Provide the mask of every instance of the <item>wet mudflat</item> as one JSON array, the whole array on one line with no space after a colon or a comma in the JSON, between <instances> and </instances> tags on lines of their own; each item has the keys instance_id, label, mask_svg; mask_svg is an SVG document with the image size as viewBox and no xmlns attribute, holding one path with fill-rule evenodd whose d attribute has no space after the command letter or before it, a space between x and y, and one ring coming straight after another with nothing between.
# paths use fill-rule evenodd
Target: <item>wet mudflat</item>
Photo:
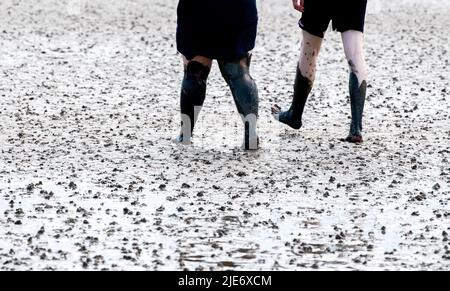
<instances>
[{"instance_id":1,"label":"wet mudflat","mask_svg":"<svg viewBox=\"0 0 450 291\"><path fill-rule=\"evenodd\" d=\"M276 0L260 1L260 29L251 69L260 89L261 105L260 131L263 149L256 153L244 153L239 150L242 128L229 92L215 65L208 86L208 94L193 147L180 147L170 143L178 129L178 93L183 69L174 43L176 0L80 1L82 7L69 1L35 0L31 1L1 1L0 9L0 269L5 270L231 270L437 270L450 268L450 149L449 6L446 0L394 1L382 5L370 0L366 38L366 53L371 74L365 124L367 143L357 146L339 142L348 130L350 108L347 89L347 68L338 34L330 32L325 41L318 67L318 78L306 111L303 130L294 132L276 123L269 114L272 103L287 105L291 98L300 33L296 24L298 16L289 3Z\"/></svg>"}]
</instances>

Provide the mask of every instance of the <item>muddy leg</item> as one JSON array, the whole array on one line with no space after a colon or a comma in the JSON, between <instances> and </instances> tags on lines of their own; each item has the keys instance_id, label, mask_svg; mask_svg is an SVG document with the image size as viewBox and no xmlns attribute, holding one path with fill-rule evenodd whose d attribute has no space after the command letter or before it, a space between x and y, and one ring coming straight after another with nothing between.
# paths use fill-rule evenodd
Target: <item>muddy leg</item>
<instances>
[{"instance_id":1,"label":"muddy leg","mask_svg":"<svg viewBox=\"0 0 450 291\"><path fill-rule=\"evenodd\" d=\"M181 89L180 100L181 122L181 133L175 140L175 142L183 144L190 144L194 128L205 99L207 79L211 68L212 60L201 57L197 57L189 61L184 58L185 71Z\"/></svg>"},{"instance_id":2,"label":"muddy leg","mask_svg":"<svg viewBox=\"0 0 450 291\"><path fill-rule=\"evenodd\" d=\"M345 141L355 143L363 143L363 116L366 97L367 81L367 72L363 50L363 34L358 31L347 31L342 34L342 36L346 57L348 61L350 69L349 88L350 93L351 109L352 119L350 127L350 132Z\"/></svg>"},{"instance_id":3,"label":"muddy leg","mask_svg":"<svg viewBox=\"0 0 450 291\"><path fill-rule=\"evenodd\" d=\"M297 72L294 87L294 94L292 103L289 110L285 111L282 111L280 106L276 105L272 106L272 114L277 120L295 129L300 129L302 125L302 117L307 100L312 88L316 72L316 65L322 42L322 38L312 35L305 31L303 31L303 39L301 49L300 59L297 68Z\"/></svg>"},{"instance_id":4,"label":"muddy leg","mask_svg":"<svg viewBox=\"0 0 450 291\"><path fill-rule=\"evenodd\" d=\"M258 89L255 82L251 76L249 70L251 57L250 55L240 61L233 62L223 61L219 61L219 65L222 75L229 86L231 90L235 103L244 123L244 150L257 150L259 147L259 140L257 132L257 124L259 105Z\"/></svg>"}]
</instances>

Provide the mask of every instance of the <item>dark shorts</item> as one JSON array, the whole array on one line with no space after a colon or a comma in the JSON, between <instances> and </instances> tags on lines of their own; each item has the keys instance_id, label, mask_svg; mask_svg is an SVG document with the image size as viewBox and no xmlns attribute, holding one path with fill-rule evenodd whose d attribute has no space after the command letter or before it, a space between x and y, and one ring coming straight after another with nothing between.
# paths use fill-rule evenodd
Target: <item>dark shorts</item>
<instances>
[{"instance_id":1,"label":"dark shorts","mask_svg":"<svg viewBox=\"0 0 450 291\"><path fill-rule=\"evenodd\" d=\"M366 10L367 4L367 0L344 0L340 1L318 0L305 0L305 10L299 23L299 27L313 35L323 38L325 33L328 28L330 22L332 21L333 30L344 32L350 30L354 30L364 32Z\"/></svg>"},{"instance_id":2,"label":"dark shorts","mask_svg":"<svg viewBox=\"0 0 450 291\"><path fill-rule=\"evenodd\" d=\"M177 37L177 50L189 60L197 56L201 56L213 59L232 61L241 59L247 56L248 52L254 49L257 31L258 18L256 4L256 0L180 0L178 6Z\"/></svg>"}]
</instances>

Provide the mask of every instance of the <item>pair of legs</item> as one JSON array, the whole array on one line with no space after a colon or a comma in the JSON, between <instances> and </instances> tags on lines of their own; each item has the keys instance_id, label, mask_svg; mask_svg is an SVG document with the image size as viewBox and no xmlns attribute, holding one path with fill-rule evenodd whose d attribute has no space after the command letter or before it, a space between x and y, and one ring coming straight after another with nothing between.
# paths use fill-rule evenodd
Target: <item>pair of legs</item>
<instances>
[{"instance_id":1,"label":"pair of legs","mask_svg":"<svg viewBox=\"0 0 450 291\"><path fill-rule=\"evenodd\" d=\"M250 68L251 55L240 60L234 61L218 61L220 70L223 77L229 86L239 113L244 123L244 139L243 148L246 150L257 150L259 145L259 140L257 134L257 124L259 101L257 87L249 72ZM207 80L211 69L213 60L205 57L197 56L190 60L183 57L184 63L184 76L182 85L180 101L181 113L181 132L176 141L183 144L190 144L195 125L202 107L204 103L206 95Z\"/></svg>"},{"instance_id":2,"label":"pair of legs","mask_svg":"<svg viewBox=\"0 0 450 291\"><path fill-rule=\"evenodd\" d=\"M316 65L323 39L317 36L311 34L304 30L300 58L297 69L297 74L294 89L294 96L292 104L289 110L283 112L278 105L272 106L272 112L276 119L286 124L295 129L300 129L302 125L302 117L307 99L310 93L315 79L316 71ZM349 88L350 92L352 119L349 136L345 140L349 142L358 143L363 142L362 133L362 120L365 102L366 90L367 71L363 51L363 33L355 30L350 30L342 33L342 38L345 55L349 65L350 71Z\"/></svg>"}]
</instances>

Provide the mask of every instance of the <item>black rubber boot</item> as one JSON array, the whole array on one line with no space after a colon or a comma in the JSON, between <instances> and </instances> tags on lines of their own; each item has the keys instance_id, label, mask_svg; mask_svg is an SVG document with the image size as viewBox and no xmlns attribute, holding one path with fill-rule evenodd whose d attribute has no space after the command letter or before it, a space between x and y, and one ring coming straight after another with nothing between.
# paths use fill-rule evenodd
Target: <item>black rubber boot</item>
<instances>
[{"instance_id":1,"label":"black rubber boot","mask_svg":"<svg viewBox=\"0 0 450 291\"><path fill-rule=\"evenodd\" d=\"M244 124L245 131L244 132L244 150L257 150L259 147L259 139L257 133L257 123L259 108L259 101L258 90L255 82L251 76L249 71L251 60L251 56L249 55L246 60L246 64L242 64L241 61L232 62L220 61L219 65L222 75L230 88L239 113L241 114Z\"/></svg>"},{"instance_id":2,"label":"black rubber boot","mask_svg":"<svg viewBox=\"0 0 450 291\"><path fill-rule=\"evenodd\" d=\"M363 143L362 129L363 131L363 116L365 104L366 97L367 83L365 80L359 86L359 81L355 73L351 72L350 75L349 85L351 106L352 119L349 136L345 140L352 143Z\"/></svg>"},{"instance_id":3,"label":"black rubber boot","mask_svg":"<svg viewBox=\"0 0 450 291\"><path fill-rule=\"evenodd\" d=\"M294 129L300 129L302 126L302 117L307 100L310 93L312 89L313 83L312 81L303 76L298 66L297 67L297 71L296 78L294 86L294 94L292 103L290 109L287 111L282 111L280 106L276 105L272 108L272 113L276 120L289 126Z\"/></svg>"},{"instance_id":4,"label":"black rubber boot","mask_svg":"<svg viewBox=\"0 0 450 291\"><path fill-rule=\"evenodd\" d=\"M190 61L186 68L182 84L180 100L181 118L181 134L176 138L175 142L179 143L188 144L190 143L195 125L202 106L203 106L206 95L206 91L207 79L211 68L205 66L198 62L194 61Z\"/></svg>"}]
</instances>

